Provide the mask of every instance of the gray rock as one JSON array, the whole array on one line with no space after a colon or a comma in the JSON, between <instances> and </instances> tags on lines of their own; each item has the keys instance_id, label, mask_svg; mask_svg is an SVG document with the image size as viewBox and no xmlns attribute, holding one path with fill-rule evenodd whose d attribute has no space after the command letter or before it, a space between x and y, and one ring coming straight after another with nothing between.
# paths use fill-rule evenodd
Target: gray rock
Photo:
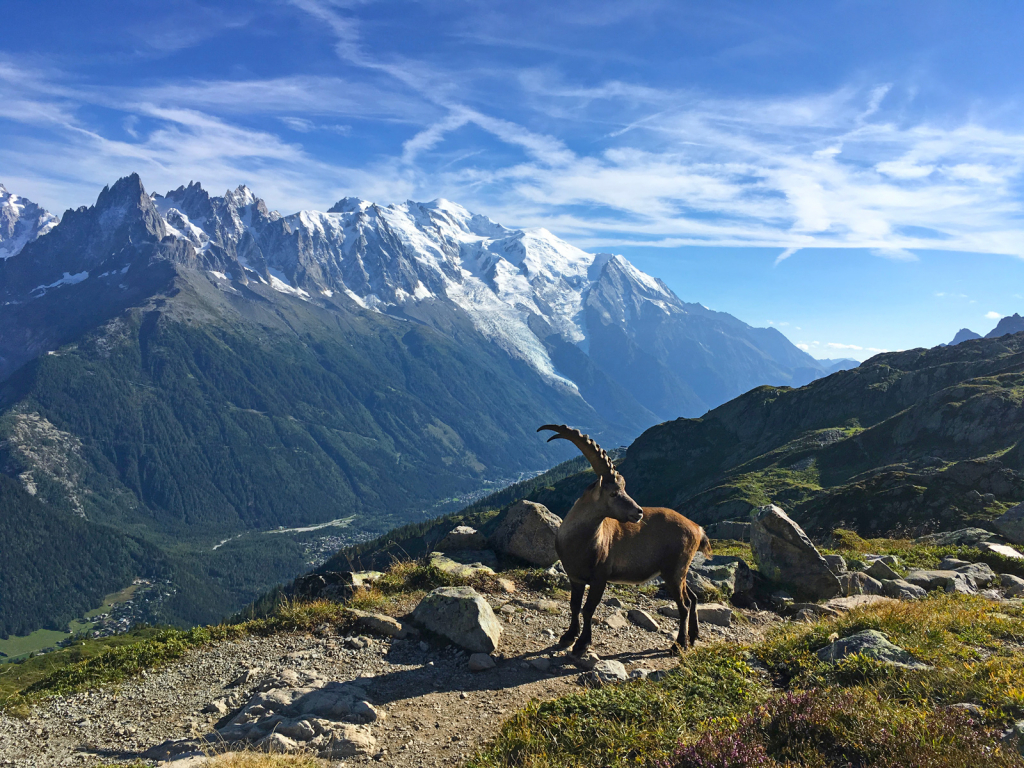
<instances>
[{"instance_id":1,"label":"gray rock","mask_svg":"<svg viewBox=\"0 0 1024 768\"><path fill-rule=\"evenodd\" d=\"M334 726L327 736L327 743L321 752L321 756L328 759L367 756L372 755L376 750L376 740L364 726L344 725Z\"/></svg>"},{"instance_id":2,"label":"gray rock","mask_svg":"<svg viewBox=\"0 0 1024 768\"><path fill-rule=\"evenodd\" d=\"M882 633L875 630L865 630L841 639L817 651L818 658L827 662L836 662L849 655L858 654L869 657L890 665L911 669L925 669L931 666L914 658L909 652L891 643Z\"/></svg>"},{"instance_id":3,"label":"gray rock","mask_svg":"<svg viewBox=\"0 0 1024 768\"><path fill-rule=\"evenodd\" d=\"M827 601L826 606L840 612L844 612L871 605L894 602L892 599L879 595L852 595L854 596L838 597Z\"/></svg>"},{"instance_id":4,"label":"gray rock","mask_svg":"<svg viewBox=\"0 0 1024 768\"><path fill-rule=\"evenodd\" d=\"M698 604L697 609L698 617L698 621L718 626L729 627L731 624L733 612L730 606L720 603L710 603L708 604Z\"/></svg>"},{"instance_id":5,"label":"gray rock","mask_svg":"<svg viewBox=\"0 0 1024 768\"><path fill-rule=\"evenodd\" d=\"M449 574L467 579L478 575L494 575L494 570L482 562L462 563L440 552L432 552L429 557L429 564Z\"/></svg>"},{"instance_id":6,"label":"gray rock","mask_svg":"<svg viewBox=\"0 0 1024 768\"><path fill-rule=\"evenodd\" d=\"M469 669L474 672L487 671L496 667L496 663L490 655L483 653L473 653L469 658L468 665Z\"/></svg>"},{"instance_id":7,"label":"gray rock","mask_svg":"<svg viewBox=\"0 0 1024 768\"><path fill-rule=\"evenodd\" d=\"M294 740L286 736L279 732L272 732L258 741L254 745L256 750L276 754L292 754L300 751L300 745Z\"/></svg>"},{"instance_id":8,"label":"gray rock","mask_svg":"<svg viewBox=\"0 0 1024 768\"><path fill-rule=\"evenodd\" d=\"M1024 720L1015 723L1010 730L1010 738L1016 740L1018 750L1021 756L1024 757Z\"/></svg>"},{"instance_id":9,"label":"gray rock","mask_svg":"<svg viewBox=\"0 0 1024 768\"><path fill-rule=\"evenodd\" d=\"M992 542L983 542L977 545L977 548L983 552L988 552L999 555L1011 559L1024 559L1024 554L1013 547L1004 544Z\"/></svg>"},{"instance_id":10,"label":"gray rock","mask_svg":"<svg viewBox=\"0 0 1024 768\"><path fill-rule=\"evenodd\" d=\"M841 555L835 554L823 555L823 558L830 569L837 577L847 572L848 568L845 558Z\"/></svg>"},{"instance_id":11,"label":"gray rock","mask_svg":"<svg viewBox=\"0 0 1024 768\"><path fill-rule=\"evenodd\" d=\"M492 535L490 539L491 546L498 551L509 554L538 566L545 567L553 565L559 559L555 547L555 540L561 520L543 505L528 501L520 501L508 510L504 519Z\"/></svg>"},{"instance_id":12,"label":"gray rock","mask_svg":"<svg viewBox=\"0 0 1024 768\"><path fill-rule=\"evenodd\" d=\"M857 595L878 595L882 594L882 585L880 581L863 572L849 572L839 577L838 580L840 584L840 594L847 597Z\"/></svg>"},{"instance_id":13,"label":"gray rock","mask_svg":"<svg viewBox=\"0 0 1024 768\"><path fill-rule=\"evenodd\" d=\"M693 589L701 601L714 601L722 598L729 599L735 595L749 592L753 587L754 583L752 571L746 562L739 557L721 556L706 557L703 553L697 553L692 561L687 577L687 585Z\"/></svg>"},{"instance_id":14,"label":"gray rock","mask_svg":"<svg viewBox=\"0 0 1024 768\"><path fill-rule=\"evenodd\" d=\"M660 630L658 623L645 611L638 609L630 609L627 614L628 619L637 626L649 631L656 632Z\"/></svg>"},{"instance_id":15,"label":"gray rock","mask_svg":"<svg viewBox=\"0 0 1024 768\"><path fill-rule=\"evenodd\" d=\"M584 676L587 683L597 686L628 680L628 675L624 666L621 662L610 660L602 660L597 662L589 672Z\"/></svg>"},{"instance_id":16,"label":"gray rock","mask_svg":"<svg viewBox=\"0 0 1024 768\"><path fill-rule=\"evenodd\" d=\"M840 583L801 528L778 506L769 505L758 508L753 514L751 533L751 545L763 575L771 581L787 583L817 599L832 597L840 593Z\"/></svg>"},{"instance_id":17,"label":"gray rock","mask_svg":"<svg viewBox=\"0 0 1024 768\"><path fill-rule=\"evenodd\" d=\"M954 571L914 569L905 577L905 581L929 591L940 589L949 593L976 594L977 590L973 582L967 575Z\"/></svg>"},{"instance_id":18,"label":"gray rock","mask_svg":"<svg viewBox=\"0 0 1024 768\"><path fill-rule=\"evenodd\" d=\"M1006 596L1011 598L1020 597L1024 597L1024 579L1014 575L1008 574L1001 574L1000 579L1001 585Z\"/></svg>"},{"instance_id":19,"label":"gray rock","mask_svg":"<svg viewBox=\"0 0 1024 768\"><path fill-rule=\"evenodd\" d=\"M901 579L900 575L882 560L876 560L865 572L866 574L879 581Z\"/></svg>"},{"instance_id":20,"label":"gray rock","mask_svg":"<svg viewBox=\"0 0 1024 768\"><path fill-rule=\"evenodd\" d=\"M482 550L487 548L487 537L470 526L460 525L453 529L436 545L435 549L441 552L447 553L459 550Z\"/></svg>"},{"instance_id":21,"label":"gray rock","mask_svg":"<svg viewBox=\"0 0 1024 768\"><path fill-rule=\"evenodd\" d=\"M546 657L539 657L532 659L528 662L531 667L542 672L546 672L550 669L551 663L551 659Z\"/></svg>"},{"instance_id":22,"label":"gray rock","mask_svg":"<svg viewBox=\"0 0 1024 768\"><path fill-rule=\"evenodd\" d=\"M383 576L383 572L370 570L351 572L352 585L356 587L369 587Z\"/></svg>"},{"instance_id":23,"label":"gray rock","mask_svg":"<svg viewBox=\"0 0 1024 768\"><path fill-rule=\"evenodd\" d=\"M816 617L836 617L840 615L838 611L827 606L811 603L795 603L789 609L795 612L808 611Z\"/></svg>"},{"instance_id":24,"label":"gray rock","mask_svg":"<svg viewBox=\"0 0 1024 768\"><path fill-rule=\"evenodd\" d=\"M947 555L940 563L937 568L939 570L956 570L961 567L971 565L968 561L961 560Z\"/></svg>"},{"instance_id":25,"label":"gray rock","mask_svg":"<svg viewBox=\"0 0 1024 768\"><path fill-rule=\"evenodd\" d=\"M457 645L473 652L492 653L499 645L501 634L501 627L489 604L472 587L449 587L436 589L426 596L413 611L413 619L429 630L447 638Z\"/></svg>"},{"instance_id":26,"label":"gray rock","mask_svg":"<svg viewBox=\"0 0 1024 768\"><path fill-rule=\"evenodd\" d=\"M1004 537L1013 544L1024 545L1024 502L1013 507L999 517L992 521L993 527Z\"/></svg>"},{"instance_id":27,"label":"gray rock","mask_svg":"<svg viewBox=\"0 0 1024 768\"><path fill-rule=\"evenodd\" d=\"M955 571L966 575L974 584L978 589L984 589L992 585L996 579L996 575L992 568L986 564L982 563L975 563L958 567Z\"/></svg>"},{"instance_id":28,"label":"gray rock","mask_svg":"<svg viewBox=\"0 0 1024 768\"><path fill-rule=\"evenodd\" d=\"M882 580L882 594L893 599L908 600L919 599L925 597L927 593L922 587L912 584L902 579L894 579L890 580Z\"/></svg>"},{"instance_id":29,"label":"gray rock","mask_svg":"<svg viewBox=\"0 0 1024 768\"><path fill-rule=\"evenodd\" d=\"M661 606L657 609L658 613L669 618L678 619L680 615L678 607L676 604L666 604Z\"/></svg>"},{"instance_id":30,"label":"gray rock","mask_svg":"<svg viewBox=\"0 0 1024 768\"><path fill-rule=\"evenodd\" d=\"M368 702L364 701L356 701L351 709L350 717L355 718L358 722L366 724L377 722L385 719L385 713Z\"/></svg>"},{"instance_id":31,"label":"gray rock","mask_svg":"<svg viewBox=\"0 0 1024 768\"><path fill-rule=\"evenodd\" d=\"M218 699L206 705L202 710L203 713L207 713L221 715L227 714L231 709L223 699Z\"/></svg>"},{"instance_id":32,"label":"gray rock","mask_svg":"<svg viewBox=\"0 0 1024 768\"><path fill-rule=\"evenodd\" d=\"M555 584L558 588L569 589L571 585L570 580L565 572L560 560L558 560L550 567L546 569L545 574L549 579L553 580Z\"/></svg>"},{"instance_id":33,"label":"gray rock","mask_svg":"<svg viewBox=\"0 0 1024 768\"><path fill-rule=\"evenodd\" d=\"M358 617L357 626L375 634L403 639L413 630L392 617L382 614L351 610Z\"/></svg>"},{"instance_id":34,"label":"gray rock","mask_svg":"<svg viewBox=\"0 0 1024 768\"><path fill-rule=\"evenodd\" d=\"M750 522L729 520L730 521L722 521L706 526L706 533L710 538L715 539L735 540L743 542L750 541L750 529L751 525Z\"/></svg>"},{"instance_id":35,"label":"gray rock","mask_svg":"<svg viewBox=\"0 0 1024 768\"><path fill-rule=\"evenodd\" d=\"M623 608L624 606L623 602L617 597L608 597L604 602L610 607L617 608Z\"/></svg>"},{"instance_id":36,"label":"gray rock","mask_svg":"<svg viewBox=\"0 0 1024 768\"><path fill-rule=\"evenodd\" d=\"M976 546L985 542L991 542L1002 543L1002 538L998 535L986 530L978 528L966 528L954 531L931 534L918 538L916 543L934 546Z\"/></svg>"},{"instance_id":37,"label":"gray rock","mask_svg":"<svg viewBox=\"0 0 1024 768\"><path fill-rule=\"evenodd\" d=\"M616 630L624 628L629 625L624 615L619 611L615 611L605 618L604 621L605 625L612 629Z\"/></svg>"},{"instance_id":38,"label":"gray rock","mask_svg":"<svg viewBox=\"0 0 1024 768\"><path fill-rule=\"evenodd\" d=\"M976 704L964 702L949 705L948 709L959 709L969 714L973 717L980 718L984 716L984 712L983 708Z\"/></svg>"}]
</instances>

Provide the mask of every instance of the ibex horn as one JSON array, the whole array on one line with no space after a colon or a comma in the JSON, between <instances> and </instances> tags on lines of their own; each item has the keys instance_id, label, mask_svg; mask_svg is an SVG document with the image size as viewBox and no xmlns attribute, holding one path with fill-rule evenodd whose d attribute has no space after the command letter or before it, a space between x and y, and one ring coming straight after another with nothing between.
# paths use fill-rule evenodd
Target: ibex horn
<instances>
[{"instance_id":1,"label":"ibex horn","mask_svg":"<svg viewBox=\"0 0 1024 768\"><path fill-rule=\"evenodd\" d=\"M571 428L566 425L545 425L538 428L538 432L545 430L553 431L557 434L550 437L547 442L561 438L572 442L589 462L598 476L613 478L620 477L607 453L592 439L579 430Z\"/></svg>"}]
</instances>

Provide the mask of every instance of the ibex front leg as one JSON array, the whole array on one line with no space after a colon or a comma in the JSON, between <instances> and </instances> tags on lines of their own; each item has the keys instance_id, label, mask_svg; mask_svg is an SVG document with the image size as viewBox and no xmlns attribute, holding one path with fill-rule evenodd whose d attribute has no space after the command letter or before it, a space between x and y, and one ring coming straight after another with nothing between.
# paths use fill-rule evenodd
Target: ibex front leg
<instances>
[{"instance_id":1,"label":"ibex front leg","mask_svg":"<svg viewBox=\"0 0 1024 768\"><path fill-rule=\"evenodd\" d=\"M582 632L572 649L572 653L576 656L582 656L589 648L592 638L591 628L593 615L603 596L607 581L594 581L590 585L586 600L582 610L583 618Z\"/></svg>"},{"instance_id":2,"label":"ibex front leg","mask_svg":"<svg viewBox=\"0 0 1024 768\"><path fill-rule=\"evenodd\" d=\"M580 633L580 627L579 616L583 600L586 587L585 583L580 583L572 582L570 602L571 620L570 625L566 632L562 635L558 643L558 647L562 648L570 646Z\"/></svg>"}]
</instances>

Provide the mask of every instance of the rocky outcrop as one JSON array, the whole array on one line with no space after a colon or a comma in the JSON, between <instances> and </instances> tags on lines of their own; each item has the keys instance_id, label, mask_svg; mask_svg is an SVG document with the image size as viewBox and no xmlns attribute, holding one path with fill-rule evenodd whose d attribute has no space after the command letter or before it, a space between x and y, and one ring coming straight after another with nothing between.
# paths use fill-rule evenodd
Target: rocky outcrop
<instances>
[{"instance_id":1,"label":"rocky outcrop","mask_svg":"<svg viewBox=\"0 0 1024 768\"><path fill-rule=\"evenodd\" d=\"M864 572L869 576L880 581L900 579L900 574L880 559L870 565Z\"/></svg>"},{"instance_id":2,"label":"rocky outcrop","mask_svg":"<svg viewBox=\"0 0 1024 768\"><path fill-rule=\"evenodd\" d=\"M846 597L860 595L881 595L883 590L881 581L871 576L864 572L848 572L838 577L840 588L840 593Z\"/></svg>"},{"instance_id":3,"label":"rocky outcrop","mask_svg":"<svg viewBox=\"0 0 1024 768\"><path fill-rule=\"evenodd\" d=\"M695 591L700 601L712 601L720 599L729 599L738 594L744 594L753 589L754 583L753 573L745 561L738 557L726 556L707 557L698 551L693 560L686 578L688 586Z\"/></svg>"},{"instance_id":4,"label":"rocky outcrop","mask_svg":"<svg viewBox=\"0 0 1024 768\"><path fill-rule=\"evenodd\" d=\"M757 509L753 515L751 530L751 545L762 574L771 581L787 584L815 599L834 597L840 593L839 581L802 529L777 505L767 505Z\"/></svg>"},{"instance_id":5,"label":"rocky outcrop","mask_svg":"<svg viewBox=\"0 0 1024 768\"><path fill-rule=\"evenodd\" d=\"M467 562L461 562L440 552L432 552L427 560L429 564L448 574L462 578L470 578L480 575L492 576L496 574L493 568L481 561ZM464 554L481 555L481 552L471 550L463 552L458 552L455 554Z\"/></svg>"},{"instance_id":6,"label":"rocky outcrop","mask_svg":"<svg viewBox=\"0 0 1024 768\"><path fill-rule=\"evenodd\" d=\"M469 651L491 654L499 646L502 629L489 604L472 587L447 587L436 589L428 594L413 611L413 619L427 629L448 639L455 644Z\"/></svg>"},{"instance_id":7,"label":"rocky outcrop","mask_svg":"<svg viewBox=\"0 0 1024 768\"><path fill-rule=\"evenodd\" d=\"M297 578L293 583L291 589L293 596L303 599L325 599L340 602L349 599L354 592L355 586L352 572L339 571L337 572L313 573Z\"/></svg>"},{"instance_id":8,"label":"rocky outcrop","mask_svg":"<svg viewBox=\"0 0 1024 768\"><path fill-rule=\"evenodd\" d=\"M911 584L918 586L927 591L939 589L949 593L976 594L977 590L973 581L967 575L954 571L914 569L904 579Z\"/></svg>"},{"instance_id":9,"label":"rocky outcrop","mask_svg":"<svg viewBox=\"0 0 1024 768\"><path fill-rule=\"evenodd\" d=\"M993 527L1004 537L1009 541L1015 544L1024 545L1024 502L1013 507L999 517L992 521Z\"/></svg>"},{"instance_id":10,"label":"rocky outcrop","mask_svg":"<svg viewBox=\"0 0 1024 768\"><path fill-rule=\"evenodd\" d=\"M334 682L290 668L262 680L246 705L225 725L203 738L166 742L151 749L145 755L149 759L165 760L176 755L197 751L207 751L212 747L253 748L259 751L283 753L310 751L325 759L366 756L375 752L376 740L366 725L383 719L384 712L368 702L367 690L357 684Z\"/></svg>"},{"instance_id":11,"label":"rocky outcrop","mask_svg":"<svg viewBox=\"0 0 1024 768\"><path fill-rule=\"evenodd\" d=\"M836 662L850 655L856 654L868 657L889 665L909 669L927 669L931 666L913 657L909 652L890 642L882 633L875 630L866 630L838 640L816 652L818 658L826 662Z\"/></svg>"},{"instance_id":12,"label":"rocky outcrop","mask_svg":"<svg viewBox=\"0 0 1024 768\"><path fill-rule=\"evenodd\" d=\"M750 523L746 521L727 520L711 524L706 527L706 532L709 537L713 539L735 540L747 543L750 539Z\"/></svg>"},{"instance_id":13,"label":"rocky outcrop","mask_svg":"<svg viewBox=\"0 0 1024 768\"><path fill-rule=\"evenodd\" d=\"M925 589L901 579L895 579L891 580L881 580L882 594L891 598L903 600L910 600L925 597L927 593Z\"/></svg>"},{"instance_id":14,"label":"rocky outcrop","mask_svg":"<svg viewBox=\"0 0 1024 768\"><path fill-rule=\"evenodd\" d=\"M559 560L555 547L555 539L561 520L543 505L524 500L517 503L510 508L502 522L490 538L490 545L496 550L519 558L539 567L549 567Z\"/></svg>"},{"instance_id":15,"label":"rocky outcrop","mask_svg":"<svg viewBox=\"0 0 1024 768\"><path fill-rule=\"evenodd\" d=\"M1024 597L1024 579L1011 574L1002 574L1000 578L1001 585L1006 596L1013 598Z\"/></svg>"},{"instance_id":16,"label":"rocky outcrop","mask_svg":"<svg viewBox=\"0 0 1024 768\"><path fill-rule=\"evenodd\" d=\"M986 542L1001 543L1002 540L1000 536L984 529L973 527L926 535L917 539L916 543L932 546L977 546L981 543Z\"/></svg>"}]
</instances>

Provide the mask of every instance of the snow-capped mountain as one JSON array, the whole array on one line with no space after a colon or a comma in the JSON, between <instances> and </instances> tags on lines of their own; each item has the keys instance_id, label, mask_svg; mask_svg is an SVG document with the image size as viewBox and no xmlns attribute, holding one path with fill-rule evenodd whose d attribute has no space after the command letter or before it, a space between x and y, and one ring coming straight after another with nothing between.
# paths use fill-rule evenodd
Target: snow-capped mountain
<instances>
[{"instance_id":1,"label":"snow-capped mountain","mask_svg":"<svg viewBox=\"0 0 1024 768\"><path fill-rule=\"evenodd\" d=\"M12 280L4 301L17 304L89 277L125 285L120 275L132 265L125 251L159 243L165 258L182 267L199 270L225 290L259 286L319 305L350 306L424 323L444 332L458 316L512 357L525 362L553 386L575 392L592 404L630 413L629 422L653 422L682 415L695 416L759 384L801 385L826 373L823 367L773 329L755 329L731 316L680 300L663 282L640 271L622 256L582 251L544 229L513 230L446 200L385 206L347 197L325 211L303 211L285 216L271 210L246 186L213 197L196 182L164 194L146 194L137 175L104 189L94 207L68 211L54 234L61 247L39 248L9 264L11 277L22 272L25 281Z\"/></svg>"},{"instance_id":2,"label":"snow-capped mountain","mask_svg":"<svg viewBox=\"0 0 1024 768\"><path fill-rule=\"evenodd\" d=\"M24 246L49 231L58 224L58 219L28 199L12 194L0 183L0 262L18 254Z\"/></svg>"}]
</instances>

